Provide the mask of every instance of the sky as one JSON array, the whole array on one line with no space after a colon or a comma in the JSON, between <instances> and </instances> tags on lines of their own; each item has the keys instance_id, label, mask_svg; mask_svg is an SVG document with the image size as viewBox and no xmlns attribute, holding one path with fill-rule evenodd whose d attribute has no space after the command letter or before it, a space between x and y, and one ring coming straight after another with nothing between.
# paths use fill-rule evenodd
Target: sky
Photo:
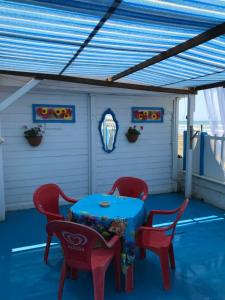
<instances>
[{"instance_id":1,"label":"sky","mask_svg":"<svg viewBox=\"0 0 225 300\"><path fill-rule=\"evenodd\" d=\"M207 121L208 119L208 114L205 102L204 97L203 91L199 91L197 95L196 96L195 108L194 117L194 121ZM185 98L181 100L180 99L179 112L179 119L180 121L184 121L186 120L187 110L187 99Z\"/></svg>"}]
</instances>

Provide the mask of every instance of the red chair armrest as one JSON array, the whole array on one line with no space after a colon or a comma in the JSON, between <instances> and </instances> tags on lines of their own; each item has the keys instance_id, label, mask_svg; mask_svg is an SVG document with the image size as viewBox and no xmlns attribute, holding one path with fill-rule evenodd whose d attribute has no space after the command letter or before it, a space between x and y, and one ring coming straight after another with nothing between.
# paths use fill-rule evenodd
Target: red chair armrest
<instances>
[{"instance_id":1,"label":"red chair armrest","mask_svg":"<svg viewBox=\"0 0 225 300\"><path fill-rule=\"evenodd\" d=\"M111 195L115 192L113 190L109 190L111 191L107 192L108 195Z\"/></svg>"},{"instance_id":2,"label":"red chair armrest","mask_svg":"<svg viewBox=\"0 0 225 300\"><path fill-rule=\"evenodd\" d=\"M117 187L113 185L112 189L108 192L107 193L107 194L111 195L115 192L116 188Z\"/></svg>"},{"instance_id":3,"label":"red chair armrest","mask_svg":"<svg viewBox=\"0 0 225 300\"><path fill-rule=\"evenodd\" d=\"M145 201L146 200L148 196L147 195L143 195L141 198L141 200Z\"/></svg>"},{"instance_id":4,"label":"red chair armrest","mask_svg":"<svg viewBox=\"0 0 225 300\"><path fill-rule=\"evenodd\" d=\"M162 232L167 231L168 228L167 227L161 228L149 227L145 226L141 226L138 230L136 234L136 244L139 246L141 246L143 243L145 236L144 238L144 233L149 232L149 233L156 232Z\"/></svg>"},{"instance_id":5,"label":"red chair armrest","mask_svg":"<svg viewBox=\"0 0 225 300\"><path fill-rule=\"evenodd\" d=\"M78 200L72 198L65 195L62 191L61 189L60 194L65 201L75 204Z\"/></svg>"},{"instance_id":6,"label":"red chair armrest","mask_svg":"<svg viewBox=\"0 0 225 300\"><path fill-rule=\"evenodd\" d=\"M74 204L78 202L78 200L65 196L67 197L63 199L67 200L66 201Z\"/></svg>"},{"instance_id":7,"label":"red chair armrest","mask_svg":"<svg viewBox=\"0 0 225 300\"><path fill-rule=\"evenodd\" d=\"M112 237L110 241L105 241L106 246L109 248L111 248L115 246L117 242L121 240L120 239L119 236L116 235Z\"/></svg>"},{"instance_id":8,"label":"red chair armrest","mask_svg":"<svg viewBox=\"0 0 225 300\"><path fill-rule=\"evenodd\" d=\"M117 183L114 183L111 189L107 194L108 194L112 195L115 191L117 187L116 184Z\"/></svg>"},{"instance_id":9,"label":"red chair armrest","mask_svg":"<svg viewBox=\"0 0 225 300\"><path fill-rule=\"evenodd\" d=\"M160 228L154 227L142 226L138 229L138 233L143 233L143 231L150 231L148 232L152 231L150 232L157 231L167 231L169 227L168 226L166 227Z\"/></svg>"},{"instance_id":10,"label":"red chair armrest","mask_svg":"<svg viewBox=\"0 0 225 300\"><path fill-rule=\"evenodd\" d=\"M44 212L44 213L47 217L48 218L52 218L52 220L64 220L64 217L62 215L48 212Z\"/></svg>"},{"instance_id":11,"label":"red chair armrest","mask_svg":"<svg viewBox=\"0 0 225 300\"><path fill-rule=\"evenodd\" d=\"M167 215L177 213L179 210L179 208L171 210L152 210L149 214L148 218L147 223L148 226L152 226L153 224L153 219L154 215Z\"/></svg>"}]
</instances>

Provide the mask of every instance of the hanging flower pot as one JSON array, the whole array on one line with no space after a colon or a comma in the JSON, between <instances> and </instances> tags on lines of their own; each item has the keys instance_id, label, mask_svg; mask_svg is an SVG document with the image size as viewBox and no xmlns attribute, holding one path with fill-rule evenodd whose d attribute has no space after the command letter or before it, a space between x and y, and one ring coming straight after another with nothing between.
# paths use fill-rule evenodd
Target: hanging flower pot
<instances>
[{"instance_id":1,"label":"hanging flower pot","mask_svg":"<svg viewBox=\"0 0 225 300\"><path fill-rule=\"evenodd\" d=\"M31 137L26 137L27 140L30 145L34 147L40 145L41 142L43 137L41 136L29 136Z\"/></svg>"},{"instance_id":2,"label":"hanging flower pot","mask_svg":"<svg viewBox=\"0 0 225 300\"><path fill-rule=\"evenodd\" d=\"M143 129L143 126L140 127L140 129L139 131L136 127L136 126L132 127L129 127L129 128L126 134L127 140L131 143L133 143L137 141L138 137L141 133L140 130L144 130Z\"/></svg>"},{"instance_id":3,"label":"hanging flower pot","mask_svg":"<svg viewBox=\"0 0 225 300\"><path fill-rule=\"evenodd\" d=\"M44 131L41 125L39 125L39 126L28 129L27 126L23 127L27 130L24 131L24 136L28 142L31 146L35 147L39 145L41 145L40 144L42 140Z\"/></svg>"},{"instance_id":4,"label":"hanging flower pot","mask_svg":"<svg viewBox=\"0 0 225 300\"><path fill-rule=\"evenodd\" d=\"M127 140L131 143L133 143L137 141L139 135L137 134L127 134L129 133L126 134Z\"/></svg>"}]
</instances>

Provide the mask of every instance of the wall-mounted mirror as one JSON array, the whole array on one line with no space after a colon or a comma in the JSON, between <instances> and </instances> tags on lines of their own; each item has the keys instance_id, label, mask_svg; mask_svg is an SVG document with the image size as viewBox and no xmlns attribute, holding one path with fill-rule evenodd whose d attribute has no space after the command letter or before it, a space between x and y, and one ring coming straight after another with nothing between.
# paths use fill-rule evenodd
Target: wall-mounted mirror
<instances>
[{"instance_id":1,"label":"wall-mounted mirror","mask_svg":"<svg viewBox=\"0 0 225 300\"><path fill-rule=\"evenodd\" d=\"M115 148L116 139L119 126L118 127L118 122L115 117L115 115L111 109L107 109L103 114L101 119L99 123L99 130L103 147L103 150L108 153L112 152Z\"/></svg>"}]
</instances>

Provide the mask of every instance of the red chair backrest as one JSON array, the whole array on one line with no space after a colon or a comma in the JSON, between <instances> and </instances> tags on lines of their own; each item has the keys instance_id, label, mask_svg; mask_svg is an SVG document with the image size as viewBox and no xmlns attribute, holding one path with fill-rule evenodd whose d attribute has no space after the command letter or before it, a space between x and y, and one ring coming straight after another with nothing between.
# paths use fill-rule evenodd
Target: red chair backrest
<instances>
[{"instance_id":1,"label":"red chair backrest","mask_svg":"<svg viewBox=\"0 0 225 300\"><path fill-rule=\"evenodd\" d=\"M52 221L46 225L46 227L48 234L53 234L57 236L60 241L62 246L65 259L68 265L76 267L79 269L83 269L90 270L91 268L91 252L93 248L97 245L102 244L106 244L103 238L98 232L91 228L84 225L78 224L73 222L63 221Z\"/></svg>"},{"instance_id":2,"label":"red chair backrest","mask_svg":"<svg viewBox=\"0 0 225 300\"><path fill-rule=\"evenodd\" d=\"M189 202L189 200L190 199L186 198L181 205L178 210L177 215L175 221L167 228L172 229L171 238L171 242L172 240L173 239L176 227L176 226L178 222L181 218Z\"/></svg>"},{"instance_id":3,"label":"red chair backrest","mask_svg":"<svg viewBox=\"0 0 225 300\"><path fill-rule=\"evenodd\" d=\"M53 217L48 215L48 213L51 213L60 215L59 208L59 198L61 189L55 184L47 184L40 186L35 192L33 197L33 201L36 208L40 213L45 214L49 222L50 221L58 219L56 218L58 217ZM63 218L58 218L61 219Z\"/></svg>"},{"instance_id":4,"label":"red chair backrest","mask_svg":"<svg viewBox=\"0 0 225 300\"><path fill-rule=\"evenodd\" d=\"M141 179L133 177L122 177L118 179L117 179L113 186L113 188L117 188L121 196L125 196L129 197L140 198L143 200L145 200L147 198L148 194L148 187L146 183Z\"/></svg>"}]
</instances>

